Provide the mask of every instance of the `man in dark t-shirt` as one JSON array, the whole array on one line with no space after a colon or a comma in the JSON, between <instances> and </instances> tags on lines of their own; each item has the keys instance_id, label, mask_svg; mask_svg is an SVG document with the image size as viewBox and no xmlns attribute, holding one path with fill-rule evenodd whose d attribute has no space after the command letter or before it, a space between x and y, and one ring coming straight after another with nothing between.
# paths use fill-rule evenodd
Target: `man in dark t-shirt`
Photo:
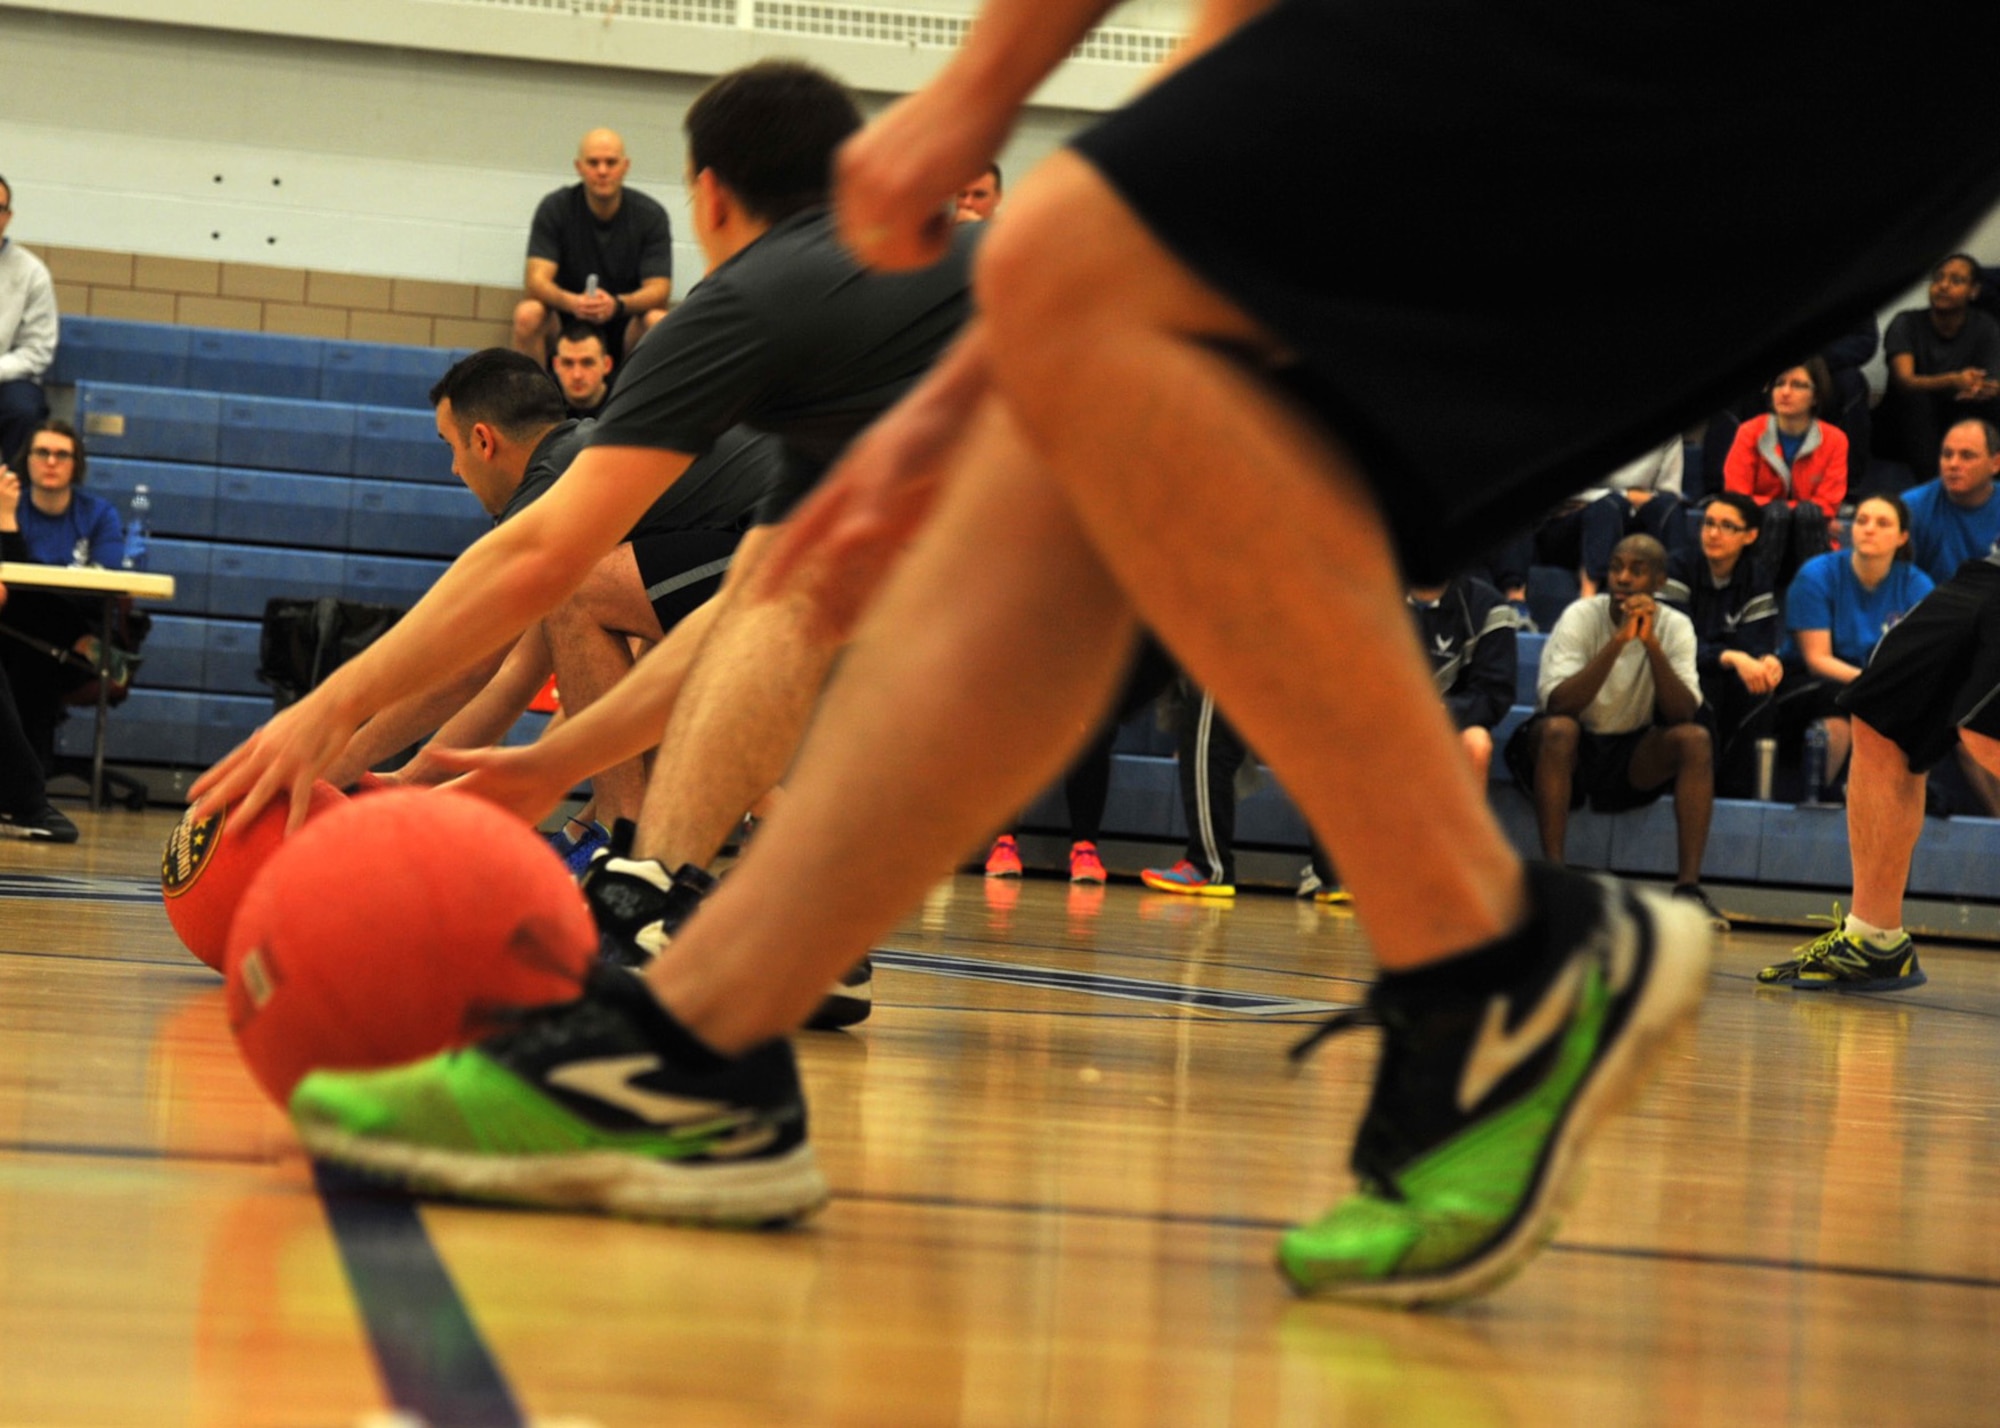
<instances>
[{"instance_id":1,"label":"man in dark t-shirt","mask_svg":"<svg viewBox=\"0 0 2000 1428\"><path fill-rule=\"evenodd\" d=\"M489 349L460 360L433 388L439 435L453 451L453 469L499 527L512 521L551 491L589 443L595 423L564 418L561 395L531 359L504 349ZM383 711L355 736L330 774L344 785L409 744L439 729L438 748L483 747L505 734L552 671L557 676L568 711L578 712L602 691L591 649L567 638L584 600L582 591L551 615L450 682ZM741 532L784 467L776 441L741 428L730 430L634 523L621 550L629 552L635 543L662 547L661 562L678 555L678 603L661 602L659 620L667 626L717 592ZM642 773L635 762L631 767L597 772L597 802L606 817L633 816ZM421 762L403 771L407 782L433 782L447 771L427 765ZM657 624L635 632L655 640L662 634ZM621 640L625 668L631 659Z\"/></svg>"},{"instance_id":2,"label":"man in dark t-shirt","mask_svg":"<svg viewBox=\"0 0 2000 1428\"><path fill-rule=\"evenodd\" d=\"M624 183L631 164L619 134L600 128L583 136L574 164L582 182L550 192L538 205L529 235L524 282L526 297L515 309L512 341L517 350L544 362L562 321L572 317L597 329L615 361L666 314L672 275L671 221L658 201Z\"/></svg>"},{"instance_id":3,"label":"man in dark t-shirt","mask_svg":"<svg viewBox=\"0 0 2000 1428\"><path fill-rule=\"evenodd\" d=\"M1975 418L2000 423L2000 325L1973 305L1981 290L1981 267L1967 254L1953 254L1938 263L1931 276L1928 308L1901 311L1891 320L1882 345L1890 377L1888 400L1896 424L1897 450L1922 482L1937 476L1940 439L1954 422Z\"/></svg>"}]
</instances>

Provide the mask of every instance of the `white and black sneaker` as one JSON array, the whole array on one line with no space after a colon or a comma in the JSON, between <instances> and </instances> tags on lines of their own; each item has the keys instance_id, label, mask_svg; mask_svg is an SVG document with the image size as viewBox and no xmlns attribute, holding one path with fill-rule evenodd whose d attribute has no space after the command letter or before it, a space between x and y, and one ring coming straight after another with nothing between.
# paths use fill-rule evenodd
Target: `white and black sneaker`
<instances>
[{"instance_id":1,"label":"white and black sneaker","mask_svg":"<svg viewBox=\"0 0 2000 1428\"><path fill-rule=\"evenodd\" d=\"M0 836L19 840L73 845L79 838L79 830L71 820L45 800L40 810L32 813L0 813Z\"/></svg>"}]
</instances>

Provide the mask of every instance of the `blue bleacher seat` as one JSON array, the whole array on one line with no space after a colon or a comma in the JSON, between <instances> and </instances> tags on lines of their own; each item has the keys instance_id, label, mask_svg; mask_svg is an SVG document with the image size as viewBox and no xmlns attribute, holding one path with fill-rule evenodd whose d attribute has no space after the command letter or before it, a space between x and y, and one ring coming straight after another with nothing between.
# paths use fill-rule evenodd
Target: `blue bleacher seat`
<instances>
[{"instance_id":1,"label":"blue bleacher seat","mask_svg":"<svg viewBox=\"0 0 2000 1428\"><path fill-rule=\"evenodd\" d=\"M203 697L200 693L151 689L135 686L106 727L107 757L118 761L193 766L199 762L197 733ZM90 718L70 718L57 728L56 752L62 756L90 757L95 727Z\"/></svg>"},{"instance_id":2,"label":"blue bleacher seat","mask_svg":"<svg viewBox=\"0 0 2000 1428\"><path fill-rule=\"evenodd\" d=\"M348 482L339 479L224 467L217 471L215 533L217 539L319 549L343 549L348 541Z\"/></svg>"},{"instance_id":3,"label":"blue bleacher seat","mask_svg":"<svg viewBox=\"0 0 2000 1428\"><path fill-rule=\"evenodd\" d=\"M319 394L320 400L431 411L428 392L459 354L433 349L378 344L329 342L324 350Z\"/></svg>"},{"instance_id":4,"label":"blue bleacher seat","mask_svg":"<svg viewBox=\"0 0 2000 1428\"><path fill-rule=\"evenodd\" d=\"M155 613L150 633L144 645L144 661L140 680L141 686L148 689L198 691L204 688L204 643L207 623L203 618Z\"/></svg>"},{"instance_id":5,"label":"blue bleacher seat","mask_svg":"<svg viewBox=\"0 0 2000 1428\"><path fill-rule=\"evenodd\" d=\"M205 539L215 535L215 502L217 473L214 467L201 464L97 457L94 452L89 463L88 488L117 505L122 519L126 519L131 495L138 484L148 484L151 507L150 520L153 535Z\"/></svg>"},{"instance_id":6,"label":"blue bleacher seat","mask_svg":"<svg viewBox=\"0 0 2000 1428\"><path fill-rule=\"evenodd\" d=\"M248 621L219 618L204 619L204 670L201 688L209 693L269 696L268 688L255 675L261 661L261 621Z\"/></svg>"},{"instance_id":7,"label":"blue bleacher seat","mask_svg":"<svg viewBox=\"0 0 2000 1428\"><path fill-rule=\"evenodd\" d=\"M216 461L222 465L284 471L346 475L352 468L355 427L355 408L316 401L230 396L221 400Z\"/></svg>"},{"instance_id":8,"label":"blue bleacher seat","mask_svg":"<svg viewBox=\"0 0 2000 1428\"><path fill-rule=\"evenodd\" d=\"M190 388L239 395L315 400L319 398L325 342L314 338L208 329L195 329L188 344L184 385Z\"/></svg>"},{"instance_id":9,"label":"blue bleacher seat","mask_svg":"<svg viewBox=\"0 0 2000 1428\"><path fill-rule=\"evenodd\" d=\"M185 387L190 328L166 324L127 322L68 315L60 319L58 350L46 380L52 385L68 385L87 380L156 387Z\"/></svg>"},{"instance_id":10,"label":"blue bleacher seat","mask_svg":"<svg viewBox=\"0 0 2000 1428\"><path fill-rule=\"evenodd\" d=\"M176 594L172 608L183 613L203 613L209 610L209 580L212 546L205 541L157 539L151 543L150 567L153 572L171 575L176 579Z\"/></svg>"},{"instance_id":11,"label":"blue bleacher seat","mask_svg":"<svg viewBox=\"0 0 2000 1428\"><path fill-rule=\"evenodd\" d=\"M352 550L417 555L454 557L491 527L491 520L468 490L456 484L450 487L358 479L349 483L350 498L347 543Z\"/></svg>"},{"instance_id":12,"label":"blue bleacher seat","mask_svg":"<svg viewBox=\"0 0 2000 1428\"><path fill-rule=\"evenodd\" d=\"M275 597L314 598L342 592L347 557L339 553L261 548L219 544L211 547L206 613L261 620L267 601Z\"/></svg>"},{"instance_id":13,"label":"blue bleacher seat","mask_svg":"<svg viewBox=\"0 0 2000 1428\"><path fill-rule=\"evenodd\" d=\"M459 485L452 473L450 450L438 436L433 413L378 407L357 407L352 472L357 477L447 485Z\"/></svg>"},{"instance_id":14,"label":"blue bleacher seat","mask_svg":"<svg viewBox=\"0 0 2000 1428\"><path fill-rule=\"evenodd\" d=\"M211 764L228 753L271 717L272 707L269 698L260 698L210 694L202 697L195 736L195 759L201 765Z\"/></svg>"},{"instance_id":15,"label":"blue bleacher seat","mask_svg":"<svg viewBox=\"0 0 2000 1428\"><path fill-rule=\"evenodd\" d=\"M426 592L447 567L449 562L400 558L351 555L346 560L345 582L341 594L351 600L409 608Z\"/></svg>"},{"instance_id":16,"label":"blue bleacher seat","mask_svg":"<svg viewBox=\"0 0 2000 1428\"><path fill-rule=\"evenodd\" d=\"M207 464L216 462L221 398L210 394L87 381L76 386L77 423L92 456L146 458Z\"/></svg>"}]
</instances>

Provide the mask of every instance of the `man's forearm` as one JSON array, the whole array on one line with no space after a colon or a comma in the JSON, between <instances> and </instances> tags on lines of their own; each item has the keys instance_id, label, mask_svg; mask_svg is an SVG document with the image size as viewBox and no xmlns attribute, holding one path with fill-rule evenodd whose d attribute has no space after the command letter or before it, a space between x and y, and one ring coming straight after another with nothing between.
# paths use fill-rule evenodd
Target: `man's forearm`
<instances>
[{"instance_id":1,"label":"man's forearm","mask_svg":"<svg viewBox=\"0 0 2000 1428\"><path fill-rule=\"evenodd\" d=\"M378 713L353 736L339 761L327 769L326 778L344 788L384 760L429 735L479 693L503 663L497 651L433 690L415 692Z\"/></svg>"},{"instance_id":2,"label":"man's forearm","mask_svg":"<svg viewBox=\"0 0 2000 1428\"><path fill-rule=\"evenodd\" d=\"M628 316L665 308L671 291L670 279L662 277L646 279L639 287L629 293L618 296Z\"/></svg>"},{"instance_id":3,"label":"man's forearm","mask_svg":"<svg viewBox=\"0 0 2000 1428\"><path fill-rule=\"evenodd\" d=\"M1568 717L1576 717L1593 702L1624 648L1623 643L1614 638L1595 654L1581 669L1551 690L1546 703L1546 713Z\"/></svg>"},{"instance_id":4,"label":"man's forearm","mask_svg":"<svg viewBox=\"0 0 2000 1428\"><path fill-rule=\"evenodd\" d=\"M1693 719L1700 705L1699 689L1691 690L1681 680L1671 660L1658 644L1648 644L1646 648L1656 687L1656 709L1666 723L1676 724Z\"/></svg>"},{"instance_id":5,"label":"man's forearm","mask_svg":"<svg viewBox=\"0 0 2000 1428\"><path fill-rule=\"evenodd\" d=\"M540 622L526 629L489 681L437 730L436 742L445 748L479 748L498 742L526 710L553 670L549 647Z\"/></svg>"},{"instance_id":6,"label":"man's forearm","mask_svg":"<svg viewBox=\"0 0 2000 1428\"><path fill-rule=\"evenodd\" d=\"M654 748L659 742L691 664L715 618L722 596L705 603L681 621L596 703L568 717L560 728L552 730L535 746L538 759L546 760L544 767L572 784Z\"/></svg>"}]
</instances>

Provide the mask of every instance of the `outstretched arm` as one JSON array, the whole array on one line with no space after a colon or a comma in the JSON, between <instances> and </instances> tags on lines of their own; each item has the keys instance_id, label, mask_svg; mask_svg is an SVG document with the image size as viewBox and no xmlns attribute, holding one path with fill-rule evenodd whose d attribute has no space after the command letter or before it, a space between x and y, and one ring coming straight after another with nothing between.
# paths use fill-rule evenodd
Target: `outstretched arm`
<instances>
[{"instance_id":1,"label":"outstretched arm","mask_svg":"<svg viewBox=\"0 0 2000 1428\"><path fill-rule=\"evenodd\" d=\"M690 458L682 453L629 447L588 447L549 494L474 544L391 630L300 702L281 713L199 779L192 788L198 817L241 801L246 818L276 798L290 798L293 828L303 822L313 780L335 761L363 722L399 698L434 687L511 641L575 589L597 559L612 548L653 500L685 470Z\"/></svg>"}]
</instances>

